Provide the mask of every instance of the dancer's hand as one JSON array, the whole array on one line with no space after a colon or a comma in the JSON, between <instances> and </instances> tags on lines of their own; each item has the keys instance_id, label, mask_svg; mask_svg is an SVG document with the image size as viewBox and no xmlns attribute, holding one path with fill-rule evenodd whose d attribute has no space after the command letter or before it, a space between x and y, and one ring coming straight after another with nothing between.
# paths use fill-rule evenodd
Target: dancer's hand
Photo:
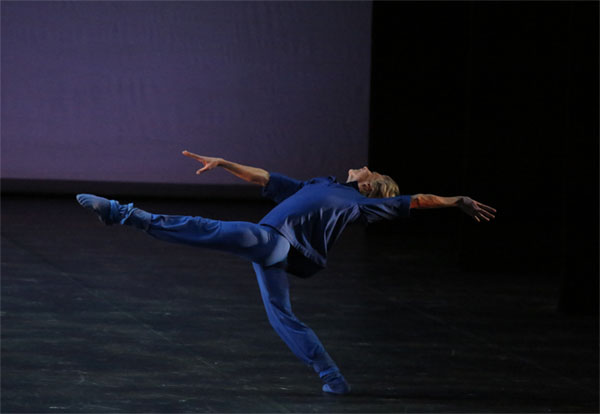
<instances>
[{"instance_id":1,"label":"dancer's hand","mask_svg":"<svg viewBox=\"0 0 600 414\"><path fill-rule=\"evenodd\" d=\"M202 163L204 166L196 171L196 174L200 174L206 171L211 170L219 166L223 160L222 158L208 157L198 155L185 150L181 153L186 156L194 159Z\"/></svg>"},{"instance_id":2,"label":"dancer's hand","mask_svg":"<svg viewBox=\"0 0 600 414\"><path fill-rule=\"evenodd\" d=\"M468 197L461 197L458 206L461 210L467 214L472 217L479 223L482 219L488 221L495 218L496 209L486 205L478 202Z\"/></svg>"},{"instance_id":3,"label":"dancer's hand","mask_svg":"<svg viewBox=\"0 0 600 414\"><path fill-rule=\"evenodd\" d=\"M242 179L251 183L266 186L270 179L270 174L264 169L243 165L220 158L202 156L186 151L182 151L182 154L198 161L204 164L203 168L197 170L196 174L200 174L206 171L220 166L230 173Z\"/></svg>"}]
</instances>

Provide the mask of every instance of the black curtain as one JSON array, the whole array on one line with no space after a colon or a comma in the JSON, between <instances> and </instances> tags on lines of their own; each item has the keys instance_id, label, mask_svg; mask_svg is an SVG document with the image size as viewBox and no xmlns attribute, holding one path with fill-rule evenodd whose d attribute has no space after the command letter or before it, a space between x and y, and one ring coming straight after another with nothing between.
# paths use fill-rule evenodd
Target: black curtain
<instances>
[{"instance_id":1,"label":"black curtain","mask_svg":"<svg viewBox=\"0 0 600 414\"><path fill-rule=\"evenodd\" d=\"M377 227L370 231L421 231L454 233L457 262L464 270L559 274L562 281L561 309L568 312L598 312L598 3L536 2L500 3L494 2L438 3L374 2L373 14L371 130L369 157L371 167L395 177L403 194L432 193L443 195L468 195L498 209L497 220L479 225L456 210L414 211L411 222Z\"/></svg>"}]
</instances>

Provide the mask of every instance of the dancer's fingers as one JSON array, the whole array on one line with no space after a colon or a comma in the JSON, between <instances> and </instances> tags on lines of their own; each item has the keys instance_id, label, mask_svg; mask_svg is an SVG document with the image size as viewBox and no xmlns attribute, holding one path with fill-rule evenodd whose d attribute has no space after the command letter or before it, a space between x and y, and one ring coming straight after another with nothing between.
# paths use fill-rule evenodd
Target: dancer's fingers
<instances>
[{"instance_id":1,"label":"dancer's fingers","mask_svg":"<svg viewBox=\"0 0 600 414\"><path fill-rule=\"evenodd\" d=\"M478 203L480 207L481 207L486 210L490 212L496 213L496 209L493 208L493 207L485 205L486 204Z\"/></svg>"},{"instance_id":2,"label":"dancer's fingers","mask_svg":"<svg viewBox=\"0 0 600 414\"><path fill-rule=\"evenodd\" d=\"M493 218L491 219L495 218L495 215L490 212L487 211L483 209L481 209L480 213L486 217Z\"/></svg>"},{"instance_id":3,"label":"dancer's fingers","mask_svg":"<svg viewBox=\"0 0 600 414\"><path fill-rule=\"evenodd\" d=\"M181 152L183 153L182 154L191 158L195 159L199 161L203 161L204 159L205 158L197 154L189 152L190 151L185 150Z\"/></svg>"},{"instance_id":4,"label":"dancer's fingers","mask_svg":"<svg viewBox=\"0 0 600 414\"><path fill-rule=\"evenodd\" d=\"M182 154L186 156L197 160L201 158L202 157L197 154L193 153L186 150L181 152L183 153Z\"/></svg>"}]
</instances>

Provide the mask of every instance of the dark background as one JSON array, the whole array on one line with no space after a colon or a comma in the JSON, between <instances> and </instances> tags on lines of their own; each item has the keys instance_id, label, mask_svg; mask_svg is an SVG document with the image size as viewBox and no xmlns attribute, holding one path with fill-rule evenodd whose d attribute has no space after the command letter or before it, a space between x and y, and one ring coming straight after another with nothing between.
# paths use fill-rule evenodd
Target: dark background
<instances>
[{"instance_id":1,"label":"dark background","mask_svg":"<svg viewBox=\"0 0 600 414\"><path fill-rule=\"evenodd\" d=\"M372 167L397 178L402 192L468 195L499 210L495 222L478 225L454 210L415 212L409 226L419 232L457 232L456 243L452 247L456 261L464 270L528 272L559 274L563 276L562 307L567 311L598 314L598 3L589 2L431 3L375 2L373 12L371 131L369 160ZM399 231L400 223L376 227L372 232Z\"/></svg>"}]
</instances>

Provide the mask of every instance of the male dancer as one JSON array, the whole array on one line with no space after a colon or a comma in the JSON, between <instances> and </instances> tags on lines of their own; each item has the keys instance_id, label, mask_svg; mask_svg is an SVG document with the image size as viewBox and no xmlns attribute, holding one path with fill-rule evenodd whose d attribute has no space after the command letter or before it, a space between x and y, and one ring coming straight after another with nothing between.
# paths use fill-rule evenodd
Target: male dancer
<instances>
[{"instance_id":1,"label":"male dancer","mask_svg":"<svg viewBox=\"0 0 600 414\"><path fill-rule=\"evenodd\" d=\"M143 230L152 236L162 240L188 244L230 252L250 260L255 270L263 302L271 325L296 356L314 369L325 383L322 388L326 393L343 394L350 392L350 386L313 331L292 313L289 295L288 274L304 277L309 277L326 266L327 253L348 224L358 221L365 223L408 216L411 208L429 208L458 207L477 221L493 219L496 210L467 197L443 197L427 194L399 195L398 186L390 177L371 171L366 167L349 170L346 184L337 182L334 177L320 177L305 181L299 181L280 174L231 162L221 158L207 157L183 151L183 155L198 161L204 165L195 173L200 174L219 166L243 180L263 186L263 195L278 203L259 223L218 221L200 217L178 216L154 214L135 208L132 203L126 205L89 194L79 194L76 199L84 207L93 210L105 225L120 224L129 225Z\"/></svg>"}]
</instances>

